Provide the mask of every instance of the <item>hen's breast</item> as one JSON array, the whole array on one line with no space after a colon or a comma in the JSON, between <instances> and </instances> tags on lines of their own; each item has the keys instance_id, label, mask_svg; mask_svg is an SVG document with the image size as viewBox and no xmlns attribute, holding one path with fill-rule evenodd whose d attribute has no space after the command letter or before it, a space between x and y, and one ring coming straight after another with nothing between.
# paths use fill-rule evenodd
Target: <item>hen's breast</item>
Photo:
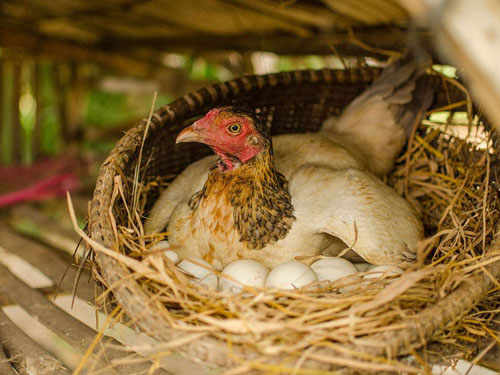
<instances>
[{"instance_id":1,"label":"hen's breast","mask_svg":"<svg viewBox=\"0 0 500 375\"><path fill-rule=\"evenodd\" d=\"M169 242L171 246L181 257L196 256L204 259L208 262L218 267L221 262L224 266L231 261L238 259L238 251L245 247L239 240L239 234L235 228L232 210L226 194L219 192L213 192L208 199L201 199L197 208L193 211L185 201L176 207L167 228Z\"/></svg>"},{"instance_id":2,"label":"hen's breast","mask_svg":"<svg viewBox=\"0 0 500 375\"><path fill-rule=\"evenodd\" d=\"M235 228L232 210L226 195L222 193L209 195L211 199L202 199L197 209L193 212L189 222L191 232L198 240L199 245L210 248L218 248L226 244L232 244L238 235Z\"/></svg>"}]
</instances>

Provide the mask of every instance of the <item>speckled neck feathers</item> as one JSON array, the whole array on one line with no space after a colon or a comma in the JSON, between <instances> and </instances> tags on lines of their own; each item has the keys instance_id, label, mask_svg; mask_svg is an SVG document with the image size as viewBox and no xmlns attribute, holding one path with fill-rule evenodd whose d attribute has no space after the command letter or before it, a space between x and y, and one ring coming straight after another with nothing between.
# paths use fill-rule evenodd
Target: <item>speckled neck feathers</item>
<instances>
[{"instance_id":1,"label":"speckled neck feathers","mask_svg":"<svg viewBox=\"0 0 500 375\"><path fill-rule=\"evenodd\" d=\"M248 162L233 170L225 171L216 168L212 169L202 190L194 195L189 202L190 207L194 210L193 215L197 215L197 210L203 209L204 205L200 205L201 200L218 198L225 199L220 195L225 195L234 221L234 229L238 232L240 241L244 242L249 249L260 249L285 237L290 229L295 218L293 214L293 208L287 182L284 176L275 170L271 146Z\"/></svg>"}]
</instances>

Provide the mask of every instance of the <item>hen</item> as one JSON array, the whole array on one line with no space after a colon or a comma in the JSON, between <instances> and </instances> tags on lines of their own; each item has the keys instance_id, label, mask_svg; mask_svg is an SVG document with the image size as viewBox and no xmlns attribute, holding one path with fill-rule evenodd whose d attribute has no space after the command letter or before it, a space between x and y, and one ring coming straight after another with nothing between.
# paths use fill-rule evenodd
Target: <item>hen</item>
<instances>
[{"instance_id":1,"label":"hen","mask_svg":"<svg viewBox=\"0 0 500 375\"><path fill-rule=\"evenodd\" d=\"M271 138L270 131L251 110L232 107L215 108L178 135L177 142L199 142L207 144L217 154L202 159L188 166L158 199L145 223L145 233L159 232L167 226L169 245L182 257L193 256L202 258L218 268L240 258L254 259L271 268L297 256L313 256L327 251L337 253L348 246L368 262L375 264L397 264L414 258L418 241L423 237L422 224L408 203L378 178L390 170L406 141L406 135L430 103L432 95L419 68L413 63L403 59L388 67L376 82L349 105L338 119L328 119L318 133L281 135Z\"/></svg>"}]
</instances>

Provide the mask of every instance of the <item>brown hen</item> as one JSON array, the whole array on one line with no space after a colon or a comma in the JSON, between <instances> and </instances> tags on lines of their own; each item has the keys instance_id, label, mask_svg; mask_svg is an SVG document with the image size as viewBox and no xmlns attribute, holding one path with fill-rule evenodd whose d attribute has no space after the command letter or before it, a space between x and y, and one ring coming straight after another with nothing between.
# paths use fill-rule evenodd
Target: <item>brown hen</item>
<instances>
[{"instance_id":1,"label":"brown hen","mask_svg":"<svg viewBox=\"0 0 500 375\"><path fill-rule=\"evenodd\" d=\"M432 95L420 68L412 61L402 60L389 67L373 85L351 103L339 118L327 120L318 133L271 136L269 131L252 111L233 107L216 108L179 134L176 142L201 142L211 147L217 155L199 160L184 170L158 199L145 223L146 233L159 232L167 226L169 245L182 257L200 257L219 268L239 258L255 259L270 267L299 256L317 255L326 252L333 255L348 246L368 262L376 264L395 264L414 259L418 241L423 237L422 224L408 203L378 178L389 171L405 143L408 132L429 105Z\"/></svg>"}]
</instances>

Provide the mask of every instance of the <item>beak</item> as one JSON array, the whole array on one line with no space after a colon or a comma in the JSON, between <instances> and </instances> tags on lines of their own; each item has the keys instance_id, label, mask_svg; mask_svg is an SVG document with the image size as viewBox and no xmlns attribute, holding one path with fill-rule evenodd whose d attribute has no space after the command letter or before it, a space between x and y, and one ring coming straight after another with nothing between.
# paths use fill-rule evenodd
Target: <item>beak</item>
<instances>
[{"instance_id":1,"label":"beak","mask_svg":"<svg viewBox=\"0 0 500 375\"><path fill-rule=\"evenodd\" d=\"M204 137L195 125L196 125L196 121L194 124L183 129L178 135L176 139L176 143L195 142L199 142L204 143Z\"/></svg>"}]
</instances>

